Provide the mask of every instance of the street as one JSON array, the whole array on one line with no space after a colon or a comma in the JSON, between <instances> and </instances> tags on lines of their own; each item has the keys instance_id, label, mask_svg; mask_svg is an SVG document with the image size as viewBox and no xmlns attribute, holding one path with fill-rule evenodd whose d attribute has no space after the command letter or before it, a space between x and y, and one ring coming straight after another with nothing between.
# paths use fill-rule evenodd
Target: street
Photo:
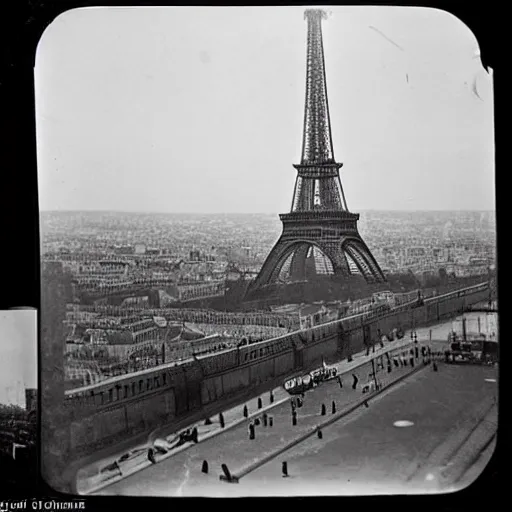
<instances>
[{"instance_id":1,"label":"street","mask_svg":"<svg viewBox=\"0 0 512 512\"><path fill-rule=\"evenodd\" d=\"M322 441L313 436L261 467L243 477L238 484L228 484L219 480L221 464L226 462L232 473L245 464L261 456L271 437L279 437L277 443L285 444L289 437L297 434L290 420L289 403L278 407L272 412L276 423L271 436L269 428L258 427L257 441L248 440L246 423L220 436L196 445L171 458L128 477L98 492L102 494L169 496L236 496L334 494L352 494L386 492L421 492L426 488L437 490L435 473L443 468L433 467L424 481L418 482L415 476L419 468L423 472L433 451L489 404L496 395L496 383L484 379L496 379L496 369L488 367L449 365L440 364L438 373L427 367L403 381L394 388L371 400L368 408L360 407L356 412L324 429ZM309 403L309 411L299 413L299 419L310 424L314 411L327 396L339 396L341 392L333 383L313 390L314 400L307 396L304 407ZM282 460L288 463L289 478L281 477ZM202 474L201 469L203 459L209 461L209 474ZM393 423L400 420L412 422L410 427L396 427ZM447 453L458 447L448 442ZM441 482L446 486L452 482Z\"/></svg>"}]
</instances>

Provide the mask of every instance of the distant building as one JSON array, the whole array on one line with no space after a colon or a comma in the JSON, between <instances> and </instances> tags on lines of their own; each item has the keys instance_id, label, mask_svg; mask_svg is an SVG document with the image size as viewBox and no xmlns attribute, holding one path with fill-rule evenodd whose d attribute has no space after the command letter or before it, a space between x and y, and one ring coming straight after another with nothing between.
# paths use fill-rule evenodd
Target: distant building
<instances>
[{"instance_id":1,"label":"distant building","mask_svg":"<svg viewBox=\"0 0 512 512\"><path fill-rule=\"evenodd\" d=\"M375 301L376 302L385 302L389 304L390 306L394 306L395 304L395 294L388 290L384 291L373 293L372 297Z\"/></svg>"},{"instance_id":2,"label":"distant building","mask_svg":"<svg viewBox=\"0 0 512 512\"><path fill-rule=\"evenodd\" d=\"M192 261L200 261L200 251L198 250L191 250L189 254L189 260Z\"/></svg>"},{"instance_id":3,"label":"distant building","mask_svg":"<svg viewBox=\"0 0 512 512\"><path fill-rule=\"evenodd\" d=\"M116 246L114 250L116 254L123 255L130 255L134 253L134 247L133 247L129 245L125 245L121 246Z\"/></svg>"},{"instance_id":4,"label":"distant building","mask_svg":"<svg viewBox=\"0 0 512 512\"><path fill-rule=\"evenodd\" d=\"M230 263L226 269L225 272L225 279L228 281L236 281L242 278L244 274L237 266L231 263Z\"/></svg>"},{"instance_id":5,"label":"distant building","mask_svg":"<svg viewBox=\"0 0 512 512\"><path fill-rule=\"evenodd\" d=\"M27 411L27 412L36 411L37 411L37 389L29 388L31 389L25 389L25 407Z\"/></svg>"}]
</instances>

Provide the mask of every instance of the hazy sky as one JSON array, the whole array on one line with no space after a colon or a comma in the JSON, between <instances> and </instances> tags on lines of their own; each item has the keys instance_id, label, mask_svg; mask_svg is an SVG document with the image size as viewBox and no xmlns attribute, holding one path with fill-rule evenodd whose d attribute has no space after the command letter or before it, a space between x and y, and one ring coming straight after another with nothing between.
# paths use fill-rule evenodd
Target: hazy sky
<instances>
[{"instance_id":1,"label":"hazy sky","mask_svg":"<svg viewBox=\"0 0 512 512\"><path fill-rule=\"evenodd\" d=\"M35 310L16 310L14 311L0 311L0 403L14 402L21 406L25 407L24 388L37 388L37 315ZM20 396L16 396L18 387L21 391Z\"/></svg>"},{"instance_id":2,"label":"hazy sky","mask_svg":"<svg viewBox=\"0 0 512 512\"><path fill-rule=\"evenodd\" d=\"M40 204L41 210L105 210L173 212L289 212L296 173L291 165L300 161L305 92L306 25L302 7L154 8L88 8L72 10L60 15L44 32L37 50L35 74ZM435 9L390 7L328 7L331 16L323 25L327 80L335 158L345 164L340 173L350 211L370 209L417 210L494 209L494 145L492 76L481 65L477 41L471 31L453 15Z\"/></svg>"}]
</instances>

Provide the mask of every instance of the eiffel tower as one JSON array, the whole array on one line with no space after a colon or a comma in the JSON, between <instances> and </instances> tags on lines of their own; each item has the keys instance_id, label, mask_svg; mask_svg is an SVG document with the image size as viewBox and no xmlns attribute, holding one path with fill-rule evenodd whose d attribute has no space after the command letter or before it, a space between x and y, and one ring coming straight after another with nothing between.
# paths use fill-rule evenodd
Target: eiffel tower
<instances>
[{"instance_id":1,"label":"eiffel tower","mask_svg":"<svg viewBox=\"0 0 512 512\"><path fill-rule=\"evenodd\" d=\"M245 297L248 301L257 291L261 292L270 285L289 282L308 281L320 274L348 277L354 274L361 274L368 283L384 282L385 278L378 264L358 232L357 225L359 214L349 212L339 174L342 164L335 161L332 141L327 92L321 21L327 17L325 11L318 9L307 9L303 17L307 20L307 64L306 93L301 164L294 165L297 174L290 213L279 215L284 227L281 236L271 251L256 278L251 284Z\"/></svg>"}]
</instances>

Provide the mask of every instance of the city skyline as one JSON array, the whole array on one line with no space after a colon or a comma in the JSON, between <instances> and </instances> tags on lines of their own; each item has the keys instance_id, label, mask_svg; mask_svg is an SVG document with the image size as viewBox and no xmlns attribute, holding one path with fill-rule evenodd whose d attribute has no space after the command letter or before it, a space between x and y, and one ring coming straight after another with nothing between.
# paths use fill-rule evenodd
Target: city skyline
<instances>
[{"instance_id":1,"label":"city skyline","mask_svg":"<svg viewBox=\"0 0 512 512\"><path fill-rule=\"evenodd\" d=\"M301 7L279 8L226 8L76 9L59 16L44 33L38 47L35 70L39 181L41 211L106 211L132 213L220 214L224 213L273 215L289 211L295 174L291 164L299 162L303 111L305 38ZM492 73L485 72L478 57L478 43L468 28L446 12L420 8L328 7L332 15L323 28L335 157L346 164L340 172L350 211L494 211L494 164L492 102ZM88 34L94 24L94 41Z\"/></svg>"},{"instance_id":2,"label":"city skyline","mask_svg":"<svg viewBox=\"0 0 512 512\"><path fill-rule=\"evenodd\" d=\"M139 210L115 210L111 209L107 210L85 209L70 209L68 210L40 210L40 213L57 213L61 214L70 213L105 213L128 214L144 214L167 215L253 215L272 216L279 215L280 212L259 212L255 211L247 212L210 212L206 211L202 212L170 211L153 211L149 210L145 211ZM378 209L358 209L358 213L373 212L406 213L422 212L437 213L448 213L452 212L457 213L471 212L492 213L496 211L495 209L406 209L399 210L393 209Z\"/></svg>"}]
</instances>

